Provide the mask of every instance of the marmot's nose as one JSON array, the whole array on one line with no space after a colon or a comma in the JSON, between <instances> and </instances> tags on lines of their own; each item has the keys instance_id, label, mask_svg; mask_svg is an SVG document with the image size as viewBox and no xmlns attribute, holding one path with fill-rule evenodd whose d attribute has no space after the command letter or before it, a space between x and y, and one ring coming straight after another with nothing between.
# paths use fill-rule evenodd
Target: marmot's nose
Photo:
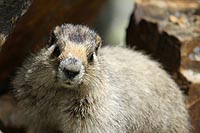
<instances>
[{"instance_id":1,"label":"marmot's nose","mask_svg":"<svg viewBox=\"0 0 200 133\"><path fill-rule=\"evenodd\" d=\"M81 69L82 63L81 61L75 58L68 58L64 60L60 63L60 67L66 77L66 78L71 79L72 79L79 74Z\"/></svg>"},{"instance_id":2,"label":"marmot's nose","mask_svg":"<svg viewBox=\"0 0 200 133\"><path fill-rule=\"evenodd\" d=\"M65 68L64 67L63 71L66 77L69 77L67 78L72 79L79 74L80 71L77 71L69 70Z\"/></svg>"}]
</instances>

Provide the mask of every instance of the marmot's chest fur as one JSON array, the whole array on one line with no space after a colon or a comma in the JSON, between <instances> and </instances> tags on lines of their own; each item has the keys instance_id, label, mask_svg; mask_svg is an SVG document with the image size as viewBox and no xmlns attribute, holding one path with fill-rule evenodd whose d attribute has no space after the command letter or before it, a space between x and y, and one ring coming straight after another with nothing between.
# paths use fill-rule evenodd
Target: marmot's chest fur
<instances>
[{"instance_id":1,"label":"marmot's chest fur","mask_svg":"<svg viewBox=\"0 0 200 133\"><path fill-rule=\"evenodd\" d=\"M53 129L61 131L65 133L70 132L89 132L93 133L112 132L133 132L137 133L144 132L178 132L185 133L189 132L188 114L184 102L183 97L177 86L166 72L160 68L159 64L152 60L142 53L124 48L116 47L107 47L100 49L101 43L101 38L95 32L84 26L65 24L55 28L52 33L49 40L49 47L41 50L40 52L28 58L17 74L13 82L15 96L19 104L23 109L27 122L30 126L34 128L35 132L55 132Z\"/></svg>"}]
</instances>

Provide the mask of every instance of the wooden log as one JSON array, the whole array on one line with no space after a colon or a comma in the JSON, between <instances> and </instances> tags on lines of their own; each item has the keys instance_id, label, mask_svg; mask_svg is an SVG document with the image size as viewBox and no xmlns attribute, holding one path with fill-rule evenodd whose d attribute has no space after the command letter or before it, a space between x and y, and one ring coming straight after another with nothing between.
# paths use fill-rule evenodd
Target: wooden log
<instances>
[{"instance_id":1,"label":"wooden log","mask_svg":"<svg viewBox=\"0 0 200 133\"><path fill-rule=\"evenodd\" d=\"M0 92L3 88L7 88L9 80L11 76L14 72L17 66L19 66L30 52L30 51L34 52L41 48L41 47L45 46L47 38L52 28L63 23L72 23L76 24L80 23L89 25L95 18L106 0L92 0L94 1L86 0L58 0L60 1L52 0L32 0L32 4L28 10L21 19L19 19L12 33L8 37L1 49L0 56ZM15 0L10 0L13 1ZM0 41L3 42L5 41Z\"/></svg>"},{"instance_id":2,"label":"wooden log","mask_svg":"<svg viewBox=\"0 0 200 133\"><path fill-rule=\"evenodd\" d=\"M14 0L0 0L0 47L2 46L5 41L7 36L11 33L17 20L26 12L30 5L30 0L22 0L18 1Z\"/></svg>"},{"instance_id":3,"label":"wooden log","mask_svg":"<svg viewBox=\"0 0 200 133\"><path fill-rule=\"evenodd\" d=\"M19 1L13 0L0 0L0 52L1 52L2 46L5 42L8 36L13 30L17 21L18 20L23 16L29 7L31 2L30 0L23 0ZM4 81L2 81L0 87L0 95L3 92L4 88L3 86L7 83ZM0 57L0 58L4 58L4 55L1 54ZM13 54L9 52L11 51L5 51L8 53ZM2 67L4 64L4 62L2 62ZM2 76L1 74L0 78Z\"/></svg>"},{"instance_id":4,"label":"wooden log","mask_svg":"<svg viewBox=\"0 0 200 133\"><path fill-rule=\"evenodd\" d=\"M146 53L151 55L154 59L158 60L163 66L172 76L182 89L188 94L189 91L188 109L191 115L194 132L200 132L200 127L197 125L200 125L200 93L195 93L200 91L200 1L196 0L136 0L135 8L133 13L131 19L129 26L127 29L127 37L126 39L128 47L134 47L139 50L145 51Z\"/></svg>"},{"instance_id":5,"label":"wooden log","mask_svg":"<svg viewBox=\"0 0 200 133\"><path fill-rule=\"evenodd\" d=\"M192 119L191 118L191 122L193 126L194 131L192 132L197 133L199 133L200 131L200 126L199 128L200 120L200 84L197 84L195 83L191 85L189 91L189 95L188 102L187 106L190 112L190 115Z\"/></svg>"}]
</instances>

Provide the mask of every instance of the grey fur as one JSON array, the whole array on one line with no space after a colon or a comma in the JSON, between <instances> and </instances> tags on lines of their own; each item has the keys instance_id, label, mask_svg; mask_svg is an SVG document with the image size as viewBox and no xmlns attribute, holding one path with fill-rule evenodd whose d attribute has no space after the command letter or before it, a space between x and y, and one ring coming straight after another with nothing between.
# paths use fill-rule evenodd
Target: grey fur
<instances>
[{"instance_id":1,"label":"grey fur","mask_svg":"<svg viewBox=\"0 0 200 133\"><path fill-rule=\"evenodd\" d=\"M94 54L94 62L90 64L84 64L85 70L83 78L81 80L82 82L73 87L68 87L64 85L59 81L57 76L58 70L57 65L55 65L56 59L52 58L51 55L56 44L56 43L47 49L43 49L38 53L28 58L27 60L17 73L17 75L13 82L15 96L23 110L27 121L38 133L49 132L56 129L65 133L71 132L80 133L120 133L124 132L143 133L188 133L190 125L188 121L189 116L184 103L184 99L181 92L177 86L167 73L160 67L160 65L142 53L124 48L116 47L106 47L101 49L98 55ZM92 44L92 47L96 47L89 33L93 33L93 40L96 35L97 34L83 26L63 25L57 28L66 30L62 35L62 39L67 36L67 32L71 33L76 32L76 37L73 37L72 41L76 43L80 48L83 42L85 48ZM86 36L90 36L89 38L84 36L85 40L79 35L83 35L79 32L84 31L87 29ZM60 39L60 35L56 35L58 43ZM77 27L81 27L78 32L75 30ZM85 45L85 42L89 42L92 41L92 43ZM73 39L80 38L75 42Z\"/></svg>"}]
</instances>

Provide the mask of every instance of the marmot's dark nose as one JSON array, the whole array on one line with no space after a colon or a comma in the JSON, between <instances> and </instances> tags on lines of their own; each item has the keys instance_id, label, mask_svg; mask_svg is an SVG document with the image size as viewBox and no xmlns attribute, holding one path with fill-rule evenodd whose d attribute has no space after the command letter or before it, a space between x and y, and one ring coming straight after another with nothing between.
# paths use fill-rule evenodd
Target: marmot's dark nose
<instances>
[{"instance_id":1,"label":"marmot's dark nose","mask_svg":"<svg viewBox=\"0 0 200 133\"><path fill-rule=\"evenodd\" d=\"M82 64L80 60L73 58L68 58L64 60L60 63L60 67L63 72L63 74L64 74L66 78L71 79L75 78L75 76L76 76L80 73Z\"/></svg>"},{"instance_id":2,"label":"marmot's dark nose","mask_svg":"<svg viewBox=\"0 0 200 133\"><path fill-rule=\"evenodd\" d=\"M72 79L77 75L78 75L80 71L77 71L69 70L65 68L64 67L63 71L66 77L70 78L68 79Z\"/></svg>"}]
</instances>

